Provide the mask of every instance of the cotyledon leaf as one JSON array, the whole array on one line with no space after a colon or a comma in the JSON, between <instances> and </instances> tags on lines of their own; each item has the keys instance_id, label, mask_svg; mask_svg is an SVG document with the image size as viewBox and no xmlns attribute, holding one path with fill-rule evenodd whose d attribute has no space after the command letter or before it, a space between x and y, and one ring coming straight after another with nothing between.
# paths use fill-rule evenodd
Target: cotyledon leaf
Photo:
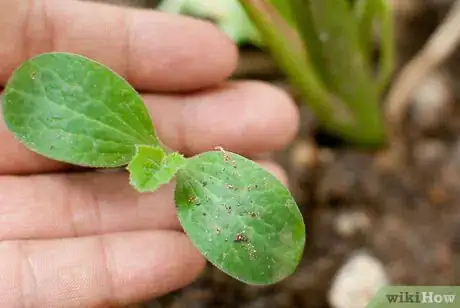
<instances>
[{"instance_id":1,"label":"cotyledon leaf","mask_svg":"<svg viewBox=\"0 0 460 308\"><path fill-rule=\"evenodd\" d=\"M180 221L184 229L194 244L210 262L229 275L245 283L258 285L276 283L293 273L299 263L305 243L305 226L300 212L293 198L285 186L272 175L255 163L239 155L221 150L204 153L188 159L187 163L177 172L175 198Z\"/></svg>"},{"instance_id":2,"label":"cotyledon leaf","mask_svg":"<svg viewBox=\"0 0 460 308\"><path fill-rule=\"evenodd\" d=\"M134 154L136 144L158 145L158 141L148 112L139 94L121 77L105 66L83 56L67 53L46 53L34 57L23 63L13 74L6 85L3 97L3 117L9 130L30 149L49 158L78 165L93 167L115 167L127 164Z\"/></svg>"},{"instance_id":3,"label":"cotyledon leaf","mask_svg":"<svg viewBox=\"0 0 460 308\"><path fill-rule=\"evenodd\" d=\"M130 182L132 186L140 192L150 192L155 191L158 187L171 181L171 180L179 169L186 163L186 159L180 154L176 152L167 155L161 147L155 147L144 145L136 145L136 154L127 167L130 172Z\"/></svg>"}]
</instances>

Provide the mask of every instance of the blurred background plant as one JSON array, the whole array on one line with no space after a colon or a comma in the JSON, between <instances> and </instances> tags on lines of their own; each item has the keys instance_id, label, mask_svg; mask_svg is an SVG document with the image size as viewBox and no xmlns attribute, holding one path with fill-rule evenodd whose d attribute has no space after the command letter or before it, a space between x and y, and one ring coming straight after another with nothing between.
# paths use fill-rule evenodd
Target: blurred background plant
<instances>
[{"instance_id":1,"label":"blurred background plant","mask_svg":"<svg viewBox=\"0 0 460 308\"><path fill-rule=\"evenodd\" d=\"M244 9L237 0L224 0L214 1L192 0L163 0L157 7L158 10L171 13L187 15L210 20L218 25L220 29L224 32L237 44L244 44L249 43L257 45L261 45L261 39L258 31L255 26L248 17Z\"/></svg>"},{"instance_id":2,"label":"blurred background plant","mask_svg":"<svg viewBox=\"0 0 460 308\"><path fill-rule=\"evenodd\" d=\"M380 101L394 66L394 53L393 20L386 0L359 0L355 1L333 0L227 0L211 1L189 0L164 0L158 8L166 12L184 14L212 20L238 44L250 43L268 49L277 63L300 93L305 103L310 107L325 129L349 142L365 145L383 145L386 135L381 114Z\"/></svg>"}]
</instances>

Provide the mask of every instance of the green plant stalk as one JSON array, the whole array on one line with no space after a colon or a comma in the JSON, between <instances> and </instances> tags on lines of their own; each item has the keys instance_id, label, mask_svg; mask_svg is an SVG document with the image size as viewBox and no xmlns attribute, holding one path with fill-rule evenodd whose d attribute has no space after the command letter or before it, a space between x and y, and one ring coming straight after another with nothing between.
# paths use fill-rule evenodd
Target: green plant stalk
<instances>
[{"instance_id":1,"label":"green plant stalk","mask_svg":"<svg viewBox=\"0 0 460 308\"><path fill-rule=\"evenodd\" d=\"M391 76L394 70L396 61L395 50L394 24L393 15L390 7L387 1L379 0L377 2L380 8L377 12L380 12L381 36L381 55L379 68L379 72L377 78L377 83L379 94L382 94L389 82Z\"/></svg>"},{"instance_id":2,"label":"green plant stalk","mask_svg":"<svg viewBox=\"0 0 460 308\"><path fill-rule=\"evenodd\" d=\"M297 85L304 96L310 101L312 109L314 109L320 118L326 119L330 117L332 112L332 106L322 103L326 99L328 95L324 88L320 83L314 72L310 69L302 51L294 55L293 50L284 48L291 44L284 36L280 35L265 17L256 8L249 4L249 1L241 1L248 14L259 29L275 59L281 67L287 74L293 83ZM305 89L309 89L309 91L303 93Z\"/></svg>"},{"instance_id":3,"label":"green plant stalk","mask_svg":"<svg viewBox=\"0 0 460 308\"><path fill-rule=\"evenodd\" d=\"M312 64L318 55L318 49L308 49L305 45L303 54L293 53L293 48L285 48L292 44L284 33L279 30L280 26L270 22L265 14L256 6L259 2L240 0L247 13L259 30L274 58L285 72L290 80L298 89L303 98L319 119L327 130L340 135L351 142L367 145L381 144L385 137L385 133L378 107L378 96L375 87L370 81L370 76L362 79L368 83L367 87L357 88L359 93L347 93L347 87L342 91L331 88L331 81L320 71L324 64L318 63ZM311 10L306 6L310 3L294 0L290 0L291 7L297 21L296 25L299 29L299 19L308 24L311 30L311 21L305 21L305 13ZM308 25L302 24L305 30L297 32L305 38L305 34L311 36L312 31L306 32ZM352 115L354 121L342 121L344 114ZM357 100L349 100L350 96L362 96ZM347 82L354 72L349 70ZM349 95L345 101L342 96L344 92ZM318 33L315 40L319 40ZM370 73L365 71L362 66L364 73Z\"/></svg>"},{"instance_id":4,"label":"green plant stalk","mask_svg":"<svg viewBox=\"0 0 460 308\"><path fill-rule=\"evenodd\" d=\"M353 8L353 13L357 23L360 36L361 45L363 56L365 56L367 61L370 61L371 58L373 38L374 20L377 8L377 2L381 0L374 1L362 0L357 0Z\"/></svg>"},{"instance_id":5,"label":"green plant stalk","mask_svg":"<svg viewBox=\"0 0 460 308\"><path fill-rule=\"evenodd\" d=\"M289 0L297 22L297 26L305 45L305 49L309 50L313 47L318 50L311 60L323 64L318 66L321 70L323 80L330 93L338 100L337 108L342 118L351 122L359 129L359 143L380 144L384 139L384 126L380 118L379 101L376 85L372 78L370 64L362 53L358 28L351 11L350 4L342 0ZM343 111L339 109L343 106Z\"/></svg>"}]
</instances>

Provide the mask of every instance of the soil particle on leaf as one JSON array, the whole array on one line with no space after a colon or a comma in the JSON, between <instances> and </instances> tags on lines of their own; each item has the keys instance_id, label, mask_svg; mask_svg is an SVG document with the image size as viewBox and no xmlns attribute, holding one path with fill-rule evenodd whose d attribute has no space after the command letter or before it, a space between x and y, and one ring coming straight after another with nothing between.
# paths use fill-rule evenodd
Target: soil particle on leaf
<instances>
[{"instance_id":1,"label":"soil particle on leaf","mask_svg":"<svg viewBox=\"0 0 460 308\"><path fill-rule=\"evenodd\" d=\"M247 236L243 233L240 233L236 234L234 241L237 242L247 242L248 240Z\"/></svg>"},{"instance_id":2,"label":"soil particle on leaf","mask_svg":"<svg viewBox=\"0 0 460 308\"><path fill-rule=\"evenodd\" d=\"M193 204L196 205L200 205L200 199L196 196L191 196L188 198L188 202Z\"/></svg>"},{"instance_id":3,"label":"soil particle on leaf","mask_svg":"<svg viewBox=\"0 0 460 308\"><path fill-rule=\"evenodd\" d=\"M238 190L242 190L245 188L238 187L231 184L227 184L225 185L228 189L238 191Z\"/></svg>"},{"instance_id":4,"label":"soil particle on leaf","mask_svg":"<svg viewBox=\"0 0 460 308\"><path fill-rule=\"evenodd\" d=\"M234 168L236 168L236 162L234 160L233 161L229 155L222 147L219 146L215 148L220 151L222 154L225 162L229 164Z\"/></svg>"},{"instance_id":5,"label":"soil particle on leaf","mask_svg":"<svg viewBox=\"0 0 460 308\"><path fill-rule=\"evenodd\" d=\"M248 191L252 191L257 189L261 186L258 184L253 184L246 187L247 192Z\"/></svg>"},{"instance_id":6,"label":"soil particle on leaf","mask_svg":"<svg viewBox=\"0 0 460 308\"><path fill-rule=\"evenodd\" d=\"M256 258L256 256L257 250L252 248L249 248L249 255L251 260L255 260Z\"/></svg>"}]
</instances>

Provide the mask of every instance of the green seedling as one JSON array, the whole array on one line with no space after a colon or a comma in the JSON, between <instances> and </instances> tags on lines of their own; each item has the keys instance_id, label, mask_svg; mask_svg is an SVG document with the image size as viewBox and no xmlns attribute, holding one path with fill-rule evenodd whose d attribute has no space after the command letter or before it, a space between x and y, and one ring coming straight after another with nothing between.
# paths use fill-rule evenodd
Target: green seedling
<instances>
[{"instance_id":1,"label":"green seedling","mask_svg":"<svg viewBox=\"0 0 460 308\"><path fill-rule=\"evenodd\" d=\"M305 102L320 121L322 128L350 143L363 146L379 147L385 144L387 137L384 120L380 108L380 101L386 90L395 65L395 46L393 18L390 6L385 0L209 0L163 0L158 8L163 11L195 16L213 21L238 44L251 43L270 52L276 62ZM377 46L379 50L378 56L375 51Z\"/></svg>"},{"instance_id":2,"label":"green seedling","mask_svg":"<svg viewBox=\"0 0 460 308\"><path fill-rule=\"evenodd\" d=\"M13 73L6 86L3 97L3 116L9 130L28 148L48 158L81 166L103 168L126 166L130 176L130 184L141 193L150 193L175 178L175 199L178 219L193 243L210 262L229 275L248 284L270 284L278 282L293 273L299 263L305 243L305 228L301 214L294 199L284 185L259 165L239 155L220 148L188 158L165 148L156 133L148 111L140 96L125 80L103 65L80 55L65 53L46 53L34 57L25 62Z\"/></svg>"},{"instance_id":3,"label":"green seedling","mask_svg":"<svg viewBox=\"0 0 460 308\"><path fill-rule=\"evenodd\" d=\"M278 64L301 95L304 101L316 115L325 129L351 143L367 146L382 146L386 141L387 136L379 104L381 97L385 90L394 67L394 33L391 10L386 0L239 0L240 4L244 7L249 17L261 34L262 40ZM373 48L377 45L381 50L376 62Z\"/></svg>"}]
</instances>

